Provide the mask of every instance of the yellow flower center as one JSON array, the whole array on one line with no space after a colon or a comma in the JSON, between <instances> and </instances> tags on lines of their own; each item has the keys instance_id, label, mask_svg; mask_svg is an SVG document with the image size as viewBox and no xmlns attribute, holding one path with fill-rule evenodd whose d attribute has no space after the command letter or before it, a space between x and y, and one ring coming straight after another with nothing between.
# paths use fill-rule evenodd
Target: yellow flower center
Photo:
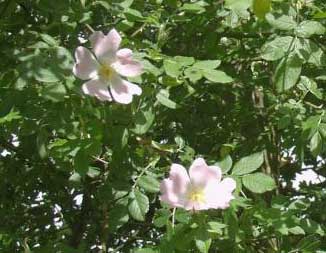
<instances>
[{"instance_id":1,"label":"yellow flower center","mask_svg":"<svg viewBox=\"0 0 326 253\"><path fill-rule=\"evenodd\" d=\"M103 64L100 68L98 74L99 72L99 76L103 79L106 80L110 80L114 71L110 66Z\"/></svg>"},{"instance_id":2,"label":"yellow flower center","mask_svg":"<svg viewBox=\"0 0 326 253\"><path fill-rule=\"evenodd\" d=\"M199 188L193 188L191 189L190 189L188 197L190 201L198 203L205 203L205 197L204 190Z\"/></svg>"}]
</instances>

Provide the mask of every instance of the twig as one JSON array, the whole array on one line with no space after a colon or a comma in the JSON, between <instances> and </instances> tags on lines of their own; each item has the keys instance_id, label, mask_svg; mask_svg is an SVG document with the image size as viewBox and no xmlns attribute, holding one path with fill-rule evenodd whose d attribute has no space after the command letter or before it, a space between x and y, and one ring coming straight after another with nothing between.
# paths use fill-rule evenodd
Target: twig
<instances>
[{"instance_id":1,"label":"twig","mask_svg":"<svg viewBox=\"0 0 326 253\"><path fill-rule=\"evenodd\" d=\"M139 27L135 32L132 33L131 37L135 37L138 33L143 32L141 31L145 28L146 24L145 22L141 27L140 25L140 29Z\"/></svg>"},{"instance_id":2,"label":"twig","mask_svg":"<svg viewBox=\"0 0 326 253\"><path fill-rule=\"evenodd\" d=\"M95 31L89 24L85 24L85 25L93 34Z\"/></svg>"},{"instance_id":3,"label":"twig","mask_svg":"<svg viewBox=\"0 0 326 253\"><path fill-rule=\"evenodd\" d=\"M101 162L106 165L108 164L108 162L98 157L94 156L92 156L94 159L100 162Z\"/></svg>"}]
</instances>

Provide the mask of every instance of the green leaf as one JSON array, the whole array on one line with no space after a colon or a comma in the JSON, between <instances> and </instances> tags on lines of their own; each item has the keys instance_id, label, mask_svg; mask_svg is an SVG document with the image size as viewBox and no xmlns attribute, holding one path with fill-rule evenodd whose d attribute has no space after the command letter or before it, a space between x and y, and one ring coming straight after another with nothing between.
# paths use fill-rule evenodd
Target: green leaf
<instances>
[{"instance_id":1,"label":"green leaf","mask_svg":"<svg viewBox=\"0 0 326 253\"><path fill-rule=\"evenodd\" d=\"M138 180L138 185L146 191L152 193L154 193L159 192L160 188L160 184L158 180L154 177L150 175L142 175Z\"/></svg>"},{"instance_id":2,"label":"green leaf","mask_svg":"<svg viewBox=\"0 0 326 253\"><path fill-rule=\"evenodd\" d=\"M178 64L181 67L183 67L191 65L195 62L195 59L193 57L179 56L175 56L174 59Z\"/></svg>"},{"instance_id":3,"label":"green leaf","mask_svg":"<svg viewBox=\"0 0 326 253\"><path fill-rule=\"evenodd\" d=\"M284 15L277 17L276 17L270 13L269 13L265 15L267 21L273 28L281 30L290 30L294 29L297 25L295 21L294 21L292 17Z\"/></svg>"},{"instance_id":4,"label":"green leaf","mask_svg":"<svg viewBox=\"0 0 326 253\"><path fill-rule=\"evenodd\" d=\"M5 122L10 122L16 120L23 118L22 117L19 112L15 111L12 108L11 111L9 113L2 117L0 117L0 124L7 123Z\"/></svg>"},{"instance_id":5,"label":"green leaf","mask_svg":"<svg viewBox=\"0 0 326 253\"><path fill-rule=\"evenodd\" d=\"M211 221L213 222L208 222L208 225L209 227L207 231L211 233L214 233L222 235L223 233L223 229L227 227L227 225L219 222L215 222Z\"/></svg>"},{"instance_id":6,"label":"green leaf","mask_svg":"<svg viewBox=\"0 0 326 253\"><path fill-rule=\"evenodd\" d=\"M76 183L80 183L82 178L80 174L76 172L75 172L69 177L69 181Z\"/></svg>"},{"instance_id":7,"label":"green leaf","mask_svg":"<svg viewBox=\"0 0 326 253\"><path fill-rule=\"evenodd\" d=\"M301 72L302 66L302 61L296 54L292 54L287 57L283 58L277 67L274 76L274 80L276 88L278 92L282 92L287 90L293 87L297 82L299 78Z\"/></svg>"},{"instance_id":8,"label":"green leaf","mask_svg":"<svg viewBox=\"0 0 326 253\"><path fill-rule=\"evenodd\" d=\"M317 83L314 80L310 79L309 78L305 76L301 76L300 83L308 90L319 99L322 99L323 97L322 93L319 89L318 91Z\"/></svg>"},{"instance_id":9,"label":"green leaf","mask_svg":"<svg viewBox=\"0 0 326 253\"><path fill-rule=\"evenodd\" d=\"M263 164L264 160L263 152L258 152L253 154L242 158L237 162L235 164L233 169L232 174L237 175L241 175L248 174L256 170Z\"/></svg>"},{"instance_id":10,"label":"green leaf","mask_svg":"<svg viewBox=\"0 0 326 253\"><path fill-rule=\"evenodd\" d=\"M225 0L225 7L234 11L239 14L248 9L252 4L252 0Z\"/></svg>"},{"instance_id":11,"label":"green leaf","mask_svg":"<svg viewBox=\"0 0 326 253\"><path fill-rule=\"evenodd\" d=\"M270 191L276 188L276 185L274 179L268 175L267 175L263 173L255 173L253 174L245 175L242 179L243 185L249 190L255 193L263 193L269 191Z\"/></svg>"},{"instance_id":12,"label":"green leaf","mask_svg":"<svg viewBox=\"0 0 326 253\"><path fill-rule=\"evenodd\" d=\"M171 109L176 109L178 107L177 103L176 103L168 98L168 91L164 90L160 90L158 94L156 96L157 100L163 105Z\"/></svg>"},{"instance_id":13,"label":"green leaf","mask_svg":"<svg viewBox=\"0 0 326 253\"><path fill-rule=\"evenodd\" d=\"M221 62L220 60L206 60L202 61L197 61L193 66L193 67L201 70L214 69L215 69L220 66Z\"/></svg>"},{"instance_id":14,"label":"green leaf","mask_svg":"<svg viewBox=\"0 0 326 253\"><path fill-rule=\"evenodd\" d=\"M321 35L325 34L326 29L325 28L320 22L307 20L302 22L299 25L296 29L296 34L301 37L308 38L312 36L313 35Z\"/></svg>"},{"instance_id":15,"label":"green leaf","mask_svg":"<svg viewBox=\"0 0 326 253\"><path fill-rule=\"evenodd\" d=\"M155 115L152 109L152 107L148 106L143 106L137 113L135 116L135 128L132 129L132 131L136 134L141 135L145 134L149 130L153 123L155 118Z\"/></svg>"},{"instance_id":16,"label":"green leaf","mask_svg":"<svg viewBox=\"0 0 326 253\"><path fill-rule=\"evenodd\" d=\"M264 19L266 14L271 11L271 0L253 0L253 11L256 16L261 19Z\"/></svg>"},{"instance_id":17,"label":"green leaf","mask_svg":"<svg viewBox=\"0 0 326 253\"><path fill-rule=\"evenodd\" d=\"M228 172L232 167L232 159L230 155L226 155L223 159L217 162L217 164L221 169L224 174Z\"/></svg>"},{"instance_id":18,"label":"green leaf","mask_svg":"<svg viewBox=\"0 0 326 253\"><path fill-rule=\"evenodd\" d=\"M48 45L53 46L58 46L59 44L53 37L47 34L40 34L40 36L44 42L46 42Z\"/></svg>"},{"instance_id":19,"label":"green leaf","mask_svg":"<svg viewBox=\"0 0 326 253\"><path fill-rule=\"evenodd\" d=\"M136 21L140 21L144 20L144 18L142 14L142 13L137 10L130 8L129 8L124 12L126 13L124 13L126 17L129 20L127 21L132 21L132 22Z\"/></svg>"},{"instance_id":20,"label":"green leaf","mask_svg":"<svg viewBox=\"0 0 326 253\"><path fill-rule=\"evenodd\" d=\"M286 36L282 37L278 37L273 40L268 42L264 44L261 50L261 57L266 60L269 61L275 61L280 59L285 56L286 52L290 49L290 47L294 40L294 38L290 36Z\"/></svg>"},{"instance_id":21,"label":"green leaf","mask_svg":"<svg viewBox=\"0 0 326 253\"><path fill-rule=\"evenodd\" d=\"M205 10L204 6L206 5L205 2L201 1L199 1L195 3L186 3L179 9L181 10L192 13L196 13L198 14L204 12L205 12Z\"/></svg>"},{"instance_id":22,"label":"green leaf","mask_svg":"<svg viewBox=\"0 0 326 253\"><path fill-rule=\"evenodd\" d=\"M326 123L320 123L319 126L319 131L322 137L322 138L326 139Z\"/></svg>"},{"instance_id":23,"label":"green leaf","mask_svg":"<svg viewBox=\"0 0 326 253\"><path fill-rule=\"evenodd\" d=\"M179 63L170 59L168 59L163 61L163 66L166 73L168 75L175 78L179 78L178 77L181 73Z\"/></svg>"},{"instance_id":24,"label":"green leaf","mask_svg":"<svg viewBox=\"0 0 326 253\"><path fill-rule=\"evenodd\" d=\"M203 74L205 78L212 82L217 83L229 83L233 81L233 78L227 75L225 72L217 70L211 69L205 69L207 70L203 70Z\"/></svg>"},{"instance_id":25,"label":"green leaf","mask_svg":"<svg viewBox=\"0 0 326 253\"><path fill-rule=\"evenodd\" d=\"M143 248L141 249L137 249L134 251L132 252L137 253L158 253L161 251L149 248Z\"/></svg>"},{"instance_id":26,"label":"green leaf","mask_svg":"<svg viewBox=\"0 0 326 253\"><path fill-rule=\"evenodd\" d=\"M129 212L132 217L136 220L140 221L144 221L145 220L145 216L149 209L149 201L146 195L145 195L138 190L136 188L134 191L130 193L130 197L131 201L128 207Z\"/></svg>"},{"instance_id":27,"label":"green leaf","mask_svg":"<svg viewBox=\"0 0 326 253\"><path fill-rule=\"evenodd\" d=\"M293 227L287 230L289 231L289 232L295 235L305 235L305 231L300 227L298 226L294 226L296 227Z\"/></svg>"},{"instance_id":28,"label":"green leaf","mask_svg":"<svg viewBox=\"0 0 326 253\"><path fill-rule=\"evenodd\" d=\"M203 229L199 229L198 234L200 234L196 236L195 241L196 246L199 251L199 252L204 253L208 253L212 242L212 240L209 235L206 231L203 231Z\"/></svg>"},{"instance_id":29,"label":"green leaf","mask_svg":"<svg viewBox=\"0 0 326 253\"><path fill-rule=\"evenodd\" d=\"M310 141L310 150L312 154L316 157L320 154L322 147L322 139L321 134L317 131L313 136Z\"/></svg>"},{"instance_id":30,"label":"green leaf","mask_svg":"<svg viewBox=\"0 0 326 253\"><path fill-rule=\"evenodd\" d=\"M45 83L41 90L41 95L46 99L50 100L54 102L59 102L64 100L64 96L65 96L67 92L65 87L62 83L59 82L55 83Z\"/></svg>"},{"instance_id":31,"label":"green leaf","mask_svg":"<svg viewBox=\"0 0 326 253\"><path fill-rule=\"evenodd\" d=\"M43 130L41 130L38 134L36 140L37 147L38 151L38 153L41 159L43 159L47 157L47 139L46 132Z\"/></svg>"},{"instance_id":32,"label":"green leaf","mask_svg":"<svg viewBox=\"0 0 326 253\"><path fill-rule=\"evenodd\" d=\"M193 67L190 67L188 68L184 71L185 77L189 79L192 83L195 83L203 77L202 72L202 71L198 69Z\"/></svg>"},{"instance_id":33,"label":"green leaf","mask_svg":"<svg viewBox=\"0 0 326 253\"><path fill-rule=\"evenodd\" d=\"M60 76L56 73L58 73L57 71L52 69L53 68L46 69L48 68L39 68L35 70L34 71L34 76L37 81L44 82L56 82L60 81Z\"/></svg>"}]
</instances>

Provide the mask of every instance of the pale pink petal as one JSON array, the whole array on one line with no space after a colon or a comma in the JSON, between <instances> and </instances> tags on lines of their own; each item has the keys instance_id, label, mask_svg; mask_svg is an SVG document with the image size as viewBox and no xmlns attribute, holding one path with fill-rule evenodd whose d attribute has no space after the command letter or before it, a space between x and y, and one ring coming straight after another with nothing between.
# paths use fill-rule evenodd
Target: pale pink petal
<instances>
[{"instance_id":1,"label":"pale pink petal","mask_svg":"<svg viewBox=\"0 0 326 253\"><path fill-rule=\"evenodd\" d=\"M196 202L188 200L184 205L184 209L187 210L193 210L197 211L202 210L206 210L210 209L210 207L206 202L200 203L201 202Z\"/></svg>"},{"instance_id":2,"label":"pale pink petal","mask_svg":"<svg viewBox=\"0 0 326 253\"><path fill-rule=\"evenodd\" d=\"M216 166L208 166L203 158L197 158L193 163L190 168L189 173L191 181L195 185L199 185L204 186L212 180L215 182L219 182L221 178L222 173L220 168Z\"/></svg>"},{"instance_id":3,"label":"pale pink petal","mask_svg":"<svg viewBox=\"0 0 326 253\"><path fill-rule=\"evenodd\" d=\"M175 207L183 207L178 195L174 192L173 187L174 187L173 182L173 181L169 179L165 179L161 182L160 186L160 190L162 194L160 197L160 201L167 203L170 207L174 208Z\"/></svg>"},{"instance_id":4,"label":"pale pink petal","mask_svg":"<svg viewBox=\"0 0 326 253\"><path fill-rule=\"evenodd\" d=\"M162 201L168 204L172 207L184 207L185 200L185 196L187 191L187 189L190 183L190 180L186 170L184 167L178 164L172 164L170 171L169 178L162 181L161 186L161 192L162 194L160 198L161 200Z\"/></svg>"},{"instance_id":5,"label":"pale pink petal","mask_svg":"<svg viewBox=\"0 0 326 253\"><path fill-rule=\"evenodd\" d=\"M132 50L127 48L123 48L123 49L118 50L116 54L117 58L121 61L124 62L133 60L132 59L132 54L133 56Z\"/></svg>"},{"instance_id":6,"label":"pale pink petal","mask_svg":"<svg viewBox=\"0 0 326 253\"><path fill-rule=\"evenodd\" d=\"M140 95L142 92L141 88L138 86L120 78L118 75L114 75L111 79L110 88L113 97L116 102L124 104L128 104L132 102L133 95Z\"/></svg>"},{"instance_id":7,"label":"pale pink petal","mask_svg":"<svg viewBox=\"0 0 326 253\"><path fill-rule=\"evenodd\" d=\"M232 195L232 191L229 190L232 188L226 188L224 184L211 181L212 182L208 183L205 189L205 194L206 204L210 207L208 208L220 209L224 209L230 206L230 202L235 197Z\"/></svg>"},{"instance_id":8,"label":"pale pink petal","mask_svg":"<svg viewBox=\"0 0 326 253\"><path fill-rule=\"evenodd\" d=\"M173 190L176 194L180 195L184 195L186 193L188 186L190 183L189 175L188 174L186 170L182 165L176 164L172 164L170 171L169 178L170 179L173 181L174 187L173 185Z\"/></svg>"},{"instance_id":9,"label":"pale pink petal","mask_svg":"<svg viewBox=\"0 0 326 253\"><path fill-rule=\"evenodd\" d=\"M220 184L220 186L224 189L229 192L233 192L236 188L236 181L234 179L230 178L226 178L222 180Z\"/></svg>"},{"instance_id":10,"label":"pale pink petal","mask_svg":"<svg viewBox=\"0 0 326 253\"><path fill-rule=\"evenodd\" d=\"M111 101L112 99L108 90L108 89L107 85L99 80L93 79L95 80L91 80L83 84L82 89L85 94L96 97L97 98L102 101Z\"/></svg>"},{"instance_id":11,"label":"pale pink petal","mask_svg":"<svg viewBox=\"0 0 326 253\"><path fill-rule=\"evenodd\" d=\"M137 61L131 60L133 61L121 61L119 60L112 64L112 66L116 72L123 76L130 77L134 77L139 75L142 73L143 67L141 63Z\"/></svg>"},{"instance_id":12,"label":"pale pink petal","mask_svg":"<svg viewBox=\"0 0 326 253\"><path fill-rule=\"evenodd\" d=\"M116 57L116 53L120 45L122 39L121 38L118 32L114 29L112 29L105 37L102 32L95 32L90 38L94 53L101 62L109 63L114 62Z\"/></svg>"},{"instance_id":13,"label":"pale pink petal","mask_svg":"<svg viewBox=\"0 0 326 253\"><path fill-rule=\"evenodd\" d=\"M93 48L93 52L97 55L97 53L96 53L99 49L99 45L100 45L102 40L103 40L105 36L102 31L95 31L89 38L90 44L91 42L91 47Z\"/></svg>"},{"instance_id":14,"label":"pale pink petal","mask_svg":"<svg viewBox=\"0 0 326 253\"><path fill-rule=\"evenodd\" d=\"M87 48L80 46L75 50L75 54L76 62L73 68L73 71L74 75L83 80L88 80L92 78L96 75L99 65L95 58L92 54Z\"/></svg>"}]
</instances>

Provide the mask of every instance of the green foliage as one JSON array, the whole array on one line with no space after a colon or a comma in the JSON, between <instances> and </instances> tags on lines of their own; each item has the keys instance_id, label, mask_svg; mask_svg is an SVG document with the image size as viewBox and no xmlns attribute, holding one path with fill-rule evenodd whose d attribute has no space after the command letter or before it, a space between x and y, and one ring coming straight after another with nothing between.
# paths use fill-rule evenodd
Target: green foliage
<instances>
[{"instance_id":1,"label":"green foliage","mask_svg":"<svg viewBox=\"0 0 326 253\"><path fill-rule=\"evenodd\" d=\"M0 1L0 46L1 50L0 75L0 212L2 219L0 226L0 252L66 253L97 252L176 253L192 252L223 253L289 252L318 253L326 252L325 184L323 180L313 185L301 183L299 189L292 187L295 175L309 168L319 175L325 177L326 135L326 121L325 108L326 60L325 49L326 3L322 0L307 1L301 0L203 0L197 1L163 0L95 0L23 0L11 1ZM135 97L130 105L100 101L84 94L81 89L83 81L73 76L74 51L79 46L91 47L88 39L93 30L106 32L115 27L123 37L122 48L132 48L135 58L144 65L144 74L129 80L142 87L142 95ZM172 163L181 163L187 168L196 157L204 157L208 164L220 166L225 177L233 177L237 183L234 198L227 209L195 212L172 208L160 202L160 181L167 176Z\"/></svg>"}]
</instances>

